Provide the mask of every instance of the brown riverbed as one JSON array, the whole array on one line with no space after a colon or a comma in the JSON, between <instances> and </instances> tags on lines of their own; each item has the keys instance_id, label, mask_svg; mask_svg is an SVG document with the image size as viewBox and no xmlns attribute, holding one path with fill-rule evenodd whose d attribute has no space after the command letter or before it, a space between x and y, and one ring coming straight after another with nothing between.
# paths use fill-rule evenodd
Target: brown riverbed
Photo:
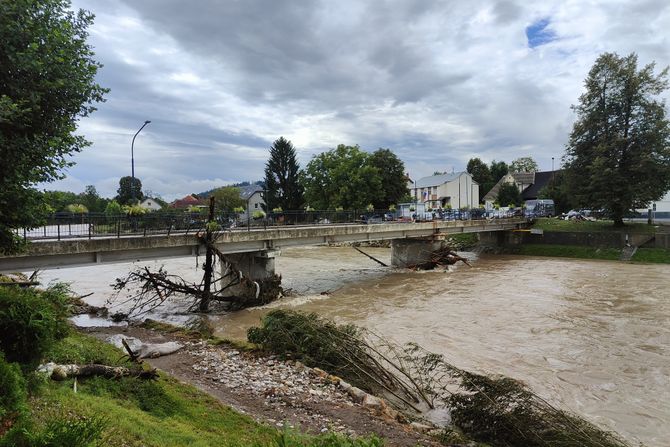
<instances>
[{"instance_id":1,"label":"brown riverbed","mask_svg":"<svg viewBox=\"0 0 670 447\"><path fill-rule=\"evenodd\" d=\"M505 374L522 380L553 403L581 414L602 426L616 430L632 442L641 441L650 446L666 446L670 433L670 265L645 265L568 259L501 256L483 256L476 259L473 268L463 266L446 273L397 271L381 268L352 249L342 246L284 250L277 265L286 285L296 291L296 295L266 307L212 318L221 335L242 338L247 328L256 324L265 312L278 306L314 311L342 322L350 322L370 328L399 342L415 341L432 351L442 353L450 362L467 369ZM43 278L59 278L75 282L74 288L80 293L97 292L92 302L99 305L110 290L104 286L128 269L127 263L44 272ZM166 261L167 268L184 272L193 277L198 275L193 258ZM377 257L389 260L389 249L365 249Z\"/></svg>"}]
</instances>

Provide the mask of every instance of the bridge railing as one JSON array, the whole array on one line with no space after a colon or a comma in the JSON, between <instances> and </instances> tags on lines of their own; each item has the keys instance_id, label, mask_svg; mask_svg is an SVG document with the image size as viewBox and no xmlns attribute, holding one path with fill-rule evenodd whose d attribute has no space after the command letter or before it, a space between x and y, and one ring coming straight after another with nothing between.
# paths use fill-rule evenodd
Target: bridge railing
<instances>
[{"instance_id":1,"label":"bridge railing","mask_svg":"<svg viewBox=\"0 0 670 447\"><path fill-rule=\"evenodd\" d=\"M100 238L181 234L192 234L205 230L206 218L202 213L178 212L153 212L140 215L92 213L75 214L67 213L57 213L49 216L45 224L34 228L16 229L17 235L25 239L36 240L42 239L57 240L73 238ZM463 209L459 210L434 210L418 215L412 212L404 216L393 210L328 210L271 212L264 216L243 215L228 213L219 214L216 219L219 229L231 231L250 231L254 229L283 226L287 225L298 226L363 224L374 224L404 222L422 222L436 220L473 220L512 217L513 213L487 213L481 209Z\"/></svg>"}]
</instances>

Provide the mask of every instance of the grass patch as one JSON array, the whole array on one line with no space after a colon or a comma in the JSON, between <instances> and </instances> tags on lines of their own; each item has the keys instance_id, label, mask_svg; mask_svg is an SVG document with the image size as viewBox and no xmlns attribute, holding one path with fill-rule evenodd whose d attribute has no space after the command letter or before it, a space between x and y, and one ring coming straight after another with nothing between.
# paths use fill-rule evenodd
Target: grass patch
<instances>
[{"instance_id":1,"label":"grass patch","mask_svg":"<svg viewBox=\"0 0 670 447\"><path fill-rule=\"evenodd\" d=\"M670 264L670 250L661 248L639 248L634 255L631 260L635 262L654 263L661 263Z\"/></svg>"},{"instance_id":2,"label":"grass patch","mask_svg":"<svg viewBox=\"0 0 670 447\"><path fill-rule=\"evenodd\" d=\"M58 381L44 380L29 400L31 431L57 434L69 435L66 430L58 430L53 424L80 425L102 431L99 441L104 446L188 446L201 447L210 446L299 447L381 447L384 442L375 436L353 439L345 436L330 434L311 436L288 430L279 431L274 427L262 425L222 404L211 396L164 374L160 374L159 380L154 381L126 378L115 380L96 377L78 380L76 394L73 390L73 380ZM69 336L56 342L45 356L45 360L60 363L102 363L110 365L125 365L122 351L93 337L73 331ZM182 330L173 326L152 323L153 328L176 332ZM0 436L0 445L13 445L12 439L8 444ZM77 430L78 436L85 435L85 430Z\"/></svg>"},{"instance_id":3,"label":"grass patch","mask_svg":"<svg viewBox=\"0 0 670 447\"><path fill-rule=\"evenodd\" d=\"M620 259L621 253L621 249L609 248L601 248L581 246L538 244L523 244L514 252L517 254L533 256L563 257L572 258L591 259L612 260L616 260Z\"/></svg>"},{"instance_id":4,"label":"grass patch","mask_svg":"<svg viewBox=\"0 0 670 447\"><path fill-rule=\"evenodd\" d=\"M475 247L479 241L477 233L462 233L460 234L455 234L449 235L448 240L451 246L457 250L465 250L469 248Z\"/></svg>"},{"instance_id":5,"label":"grass patch","mask_svg":"<svg viewBox=\"0 0 670 447\"><path fill-rule=\"evenodd\" d=\"M157 381L150 381L133 378L124 378L117 380L94 378L78 381L78 392L74 394L72 379L61 382L49 381L40 388L40 393L31 399L31 408L39 410L32 412L37 428L56 418L75 415L82 418L91 418L101 415L105 416L107 424L103 434L106 446L211 446L270 445L277 434L276 429L258 424L250 418L235 412L208 395L188 385L183 384L162 373ZM86 363L97 362L113 365L124 364L122 351L92 337L79 333L74 334L58 342L47 355L47 360L65 363Z\"/></svg>"},{"instance_id":6,"label":"grass patch","mask_svg":"<svg viewBox=\"0 0 670 447\"><path fill-rule=\"evenodd\" d=\"M655 226L637 222L626 223L624 227L614 227L613 221L607 220L590 221L566 220L551 218L538 218L532 228L541 229L545 231L560 232L605 232L655 234L656 230Z\"/></svg>"}]
</instances>

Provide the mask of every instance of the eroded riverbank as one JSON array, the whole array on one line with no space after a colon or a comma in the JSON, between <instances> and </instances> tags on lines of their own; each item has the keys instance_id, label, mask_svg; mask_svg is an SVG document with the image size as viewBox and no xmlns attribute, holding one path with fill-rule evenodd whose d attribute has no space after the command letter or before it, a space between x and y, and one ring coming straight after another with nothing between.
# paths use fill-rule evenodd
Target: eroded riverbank
<instances>
[{"instance_id":1,"label":"eroded riverbank","mask_svg":"<svg viewBox=\"0 0 670 447\"><path fill-rule=\"evenodd\" d=\"M524 381L543 396L633 440L640 440L651 446L663 446L670 437L670 390L667 383L670 372L670 304L666 298L670 285L670 265L636 265L612 262L508 256L481 256L472 268L462 267L448 273L418 273L380 268L366 258L347 247L318 247L284 251L278 261L278 270L283 275L285 285L296 290L297 296L285 299L268 307L286 306L316 312L339 321L365 326L400 342L415 341L432 351L444 354L451 363L470 370L502 373ZM74 281L78 293L96 292L95 302L100 303L109 290L105 285L128 269L127 264L45 272L43 276ZM266 307L213 318L223 336L244 337L246 328L257 324ZM193 258L167 261L167 266L197 275ZM366 249L377 258L388 259L389 250Z\"/></svg>"}]
</instances>

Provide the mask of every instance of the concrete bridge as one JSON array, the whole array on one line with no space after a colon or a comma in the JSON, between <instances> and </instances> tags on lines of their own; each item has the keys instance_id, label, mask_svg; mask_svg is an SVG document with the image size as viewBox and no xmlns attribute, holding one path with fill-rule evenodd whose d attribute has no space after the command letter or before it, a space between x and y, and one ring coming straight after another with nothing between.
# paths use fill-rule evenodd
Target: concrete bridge
<instances>
[{"instance_id":1,"label":"concrete bridge","mask_svg":"<svg viewBox=\"0 0 670 447\"><path fill-rule=\"evenodd\" d=\"M365 225L317 225L300 227L287 225L260 229L237 230L218 233L216 245L221 252L230 256L235 263L243 268L251 278L260 279L274 273L274 258L281 248L332 243L392 240L392 257L394 265L399 266L419 262L431 249L425 244L431 244L435 236L465 233L482 233L492 237L495 232L502 232L523 228L528 224L525 217L489 220L442 221L414 223L393 222ZM190 256L204 253L204 248L194 234L166 234L144 236L140 235L87 239L43 240L31 242L24 253L10 256L0 256L0 272L10 272L116 262L124 262Z\"/></svg>"}]
</instances>

